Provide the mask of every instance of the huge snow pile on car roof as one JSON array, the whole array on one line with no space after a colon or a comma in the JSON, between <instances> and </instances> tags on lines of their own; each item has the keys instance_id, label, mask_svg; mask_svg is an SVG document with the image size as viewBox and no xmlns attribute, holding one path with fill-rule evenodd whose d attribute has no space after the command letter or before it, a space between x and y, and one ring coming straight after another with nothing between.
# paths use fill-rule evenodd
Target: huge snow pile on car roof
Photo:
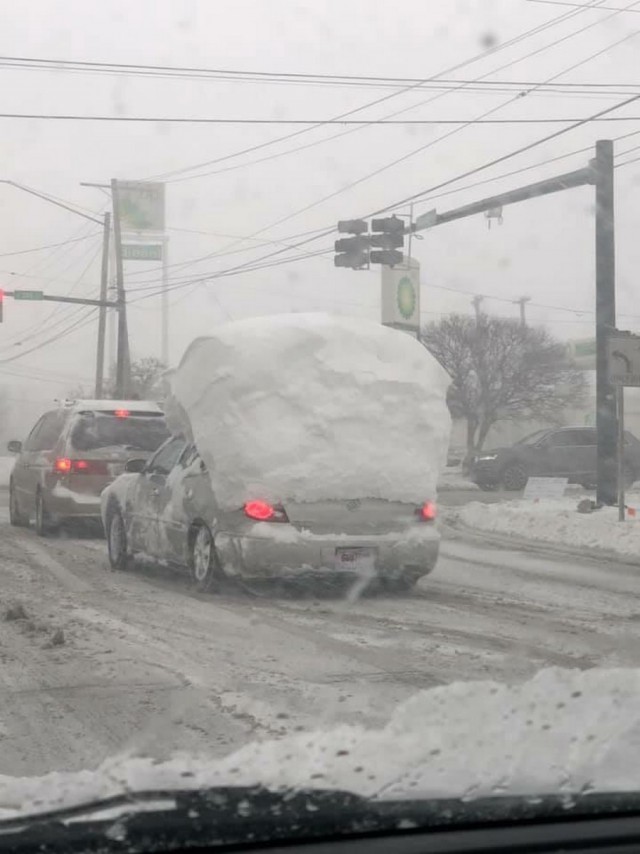
<instances>
[{"instance_id":1,"label":"huge snow pile on car roof","mask_svg":"<svg viewBox=\"0 0 640 854\"><path fill-rule=\"evenodd\" d=\"M208 468L218 500L223 507L236 507L256 496L270 501L372 498L421 502L435 494L437 476L445 461L451 423L445 400L449 377L425 348L409 335L368 321L322 314L291 314L247 319L216 327L210 336L196 339L187 349L178 368L168 377L170 388L166 409L170 424L193 438Z\"/></svg>"}]
</instances>

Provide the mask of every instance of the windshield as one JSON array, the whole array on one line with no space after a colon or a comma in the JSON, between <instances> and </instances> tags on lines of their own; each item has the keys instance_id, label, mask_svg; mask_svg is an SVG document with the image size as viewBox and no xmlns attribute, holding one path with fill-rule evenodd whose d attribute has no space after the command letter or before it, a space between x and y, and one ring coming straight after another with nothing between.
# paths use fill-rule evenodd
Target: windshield
<instances>
[{"instance_id":1,"label":"windshield","mask_svg":"<svg viewBox=\"0 0 640 854\"><path fill-rule=\"evenodd\" d=\"M640 792L640 616L640 310L638 306L640 179L640 0L184 0L0 0L1 158L0 181L0 821L109 798L154 815L158 791L180 812L217 809L237 832L255 832L254 797L281 798L287 832L305 834L303 818L333 810L337 828L361 828L362 803L454 801L441 814L476 822L474 807L488 798L553 810L559 801ZM173 819L163 814L150 828L159 834ZM198 790L193 801L172 791ZM51 824L43 844L59 839Z\"/></svg>"},{"instance_id":2,"label":"windshield","mask_svg":"<svg viewBox=\"0 0 640 854\"><path fill-rule=\"evenodd\" d=\"M531 445L535 444L543 438L548 432L548 430L539 430L535 432L524 437L517 442L517 444L522 445Z\"/></svg>"},{"instance_id":3,"label":"windshield","mask_svg":"<svg viewBox=\"0 0 640 854\"><path fill-rule=\"evenodd\" d=\"M77 451L91 451L104 448L121 447L125 449L151 452L156 450L170 435L162 416L136 416L132 414L125 416L118 416L92 412L79 416L72 428L70 436L71 446Z\"/></svg>"}]
</instances>

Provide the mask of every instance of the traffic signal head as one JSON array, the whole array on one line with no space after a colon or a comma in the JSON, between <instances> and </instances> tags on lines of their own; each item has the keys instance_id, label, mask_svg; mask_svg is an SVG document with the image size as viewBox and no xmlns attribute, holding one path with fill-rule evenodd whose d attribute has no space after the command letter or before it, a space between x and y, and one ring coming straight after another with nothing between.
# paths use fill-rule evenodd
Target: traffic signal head
<instances>
[{"instance_id":1,"label":"traffic signal head","mask_svg":"<svg viewBox=\"0 0 640 854\"><path fill-rule=\"evenodd\" d=\"M368 237L360 236L356 236L348 238L343 238L335 241L334 246L335 251L343 254L337 254L334 259L335 266L356 269L360 269L366 267L369 261L369 241Z\"/></svg>"},{"instance_id":2,"label":"traffic signal head","mask_svg":"<svg viewBox=\"0 0 640 854\"><path fill-rule=\"evenodd\" d=\"M4 294L4 290L0 288L0 323L3 322L3 312Z\"/></svg>"},{"instance_id":3,"label":"traffic signal head","mask_svg":"<svg viewBox=\"0 0 640 854\"><path fill-rule=\"evenodd\" d=\"M358 235L366 233L368 229L368 225L365 220L357 219L352 220L343 220L338 222L338 233L349 233Z\"/></svg>"},{"instance_id":4,"label":"traffic signal head","mask_svg":"<svg viewBox=\"0 0 640 854\"><path fill-rule=\"evenodd\" d=\"M390 250L374 251L370 252L370 262L373 263L381 264L392 267L402 263L403 259L403 253L392 249Z\"/></svg>"},{"instance_id":5,"label":"traffic signal head","mask_svg":"<svg viewBox=\"0 0 640 854\"><path fill-rule=\"evenodd\" d=\"M404 238L402 234L393 234L383 233L381 234L372 234L369 239L370 245L384 249L393 249L404 246Z\"/></svg>"},{"instance_id":6,"label":"traffic signal head","mask_svg":"<svg viewBox=\"0 0 640 854\"><path fill-rule=\"evenodd\" d=\"M392 217L376 219L372 219L371 228L372 232L382 232L388 234L404 234L405 230L405 224L403 220L393 215Z\"/></svg>"}]
</instances>

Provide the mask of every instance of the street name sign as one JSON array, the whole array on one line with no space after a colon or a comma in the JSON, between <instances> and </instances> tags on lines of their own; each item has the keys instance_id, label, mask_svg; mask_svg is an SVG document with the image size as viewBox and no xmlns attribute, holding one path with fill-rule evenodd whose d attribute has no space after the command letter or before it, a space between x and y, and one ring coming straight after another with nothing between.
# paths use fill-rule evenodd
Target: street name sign
<instances>
[{"instance_id":1,"label":"street name sign","mask_svg":"<svg viewBox=\"0 0 640 854\"><path fill-rule=\"evenodd\" d=\"M31 290L14 290L13 293L14 299L19 300L39 301L44 299L44 295L43 291Z\"/></svg>"}]
</instances>

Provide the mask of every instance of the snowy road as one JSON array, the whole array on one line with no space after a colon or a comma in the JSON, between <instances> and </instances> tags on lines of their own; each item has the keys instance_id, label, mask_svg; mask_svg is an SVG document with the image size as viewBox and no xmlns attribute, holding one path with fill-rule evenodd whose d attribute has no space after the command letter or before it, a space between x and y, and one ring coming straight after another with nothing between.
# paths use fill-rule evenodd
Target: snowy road
<instances>
[{"instance_id":1,"label":"snowy road","mask_svg":"<svg viewBox=\"0 0 640 854\"><path fill-rule=\"evenodd\" d=\"M218 756L253 738L343 722L382 723L398 702L422 688L472 678L521 679L548 665L586 668L601 665L640 665L640 618L637 607L638 578L635 568L569 562L467 542L450 535L444 543L437 571L410 596L369 598L350 604L335 598L263 598L237 593L206 597L193 594L183 579L151 567L122 575L107 571L104 542L90 538L39 540L33 532L10 528L5 507L0 507L0 774L31 775L54 769L93 767L112 754L128 752L162 757L181 749ZM26 614L6 612L20 603Z\"/></svg>"}]
</instances>

